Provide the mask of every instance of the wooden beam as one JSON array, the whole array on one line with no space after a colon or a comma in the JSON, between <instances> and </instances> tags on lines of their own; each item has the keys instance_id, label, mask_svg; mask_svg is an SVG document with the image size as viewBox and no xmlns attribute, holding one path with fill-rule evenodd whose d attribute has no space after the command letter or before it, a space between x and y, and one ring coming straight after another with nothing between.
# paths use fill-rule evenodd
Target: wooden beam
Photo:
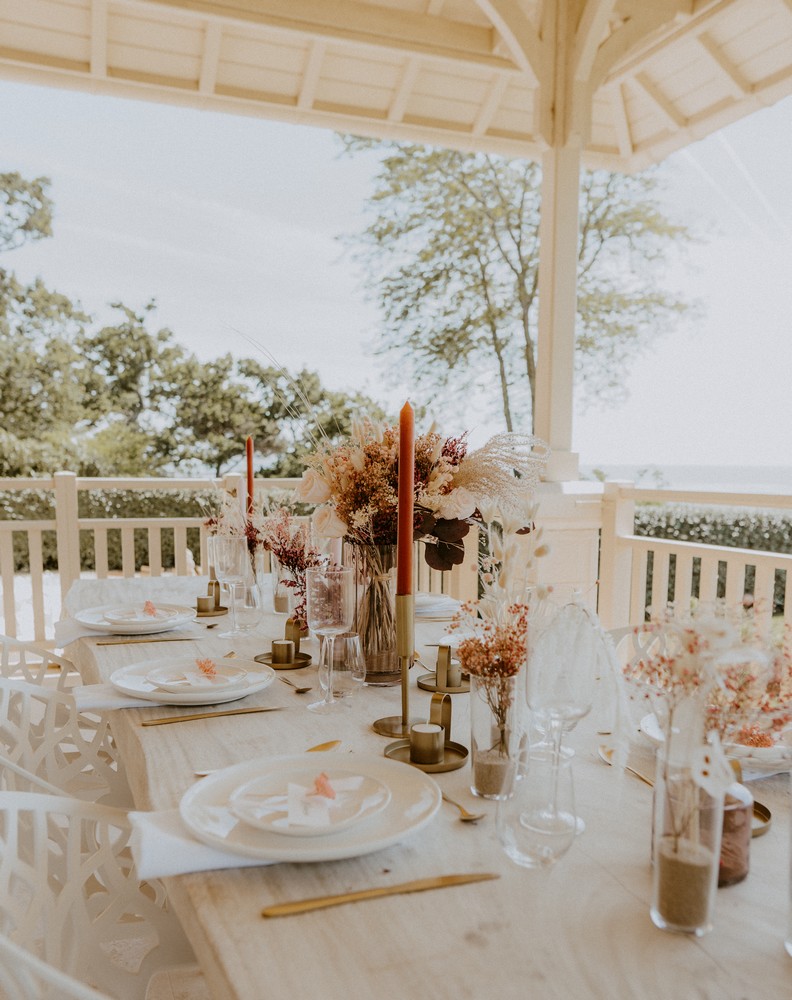
<instances>
[{"instance_id":1,"label":"wooden beam","mask_svg":"<svg viewBox=\"0 0 792 1000\"><path fill-rule=\"evenodd\" d=\"M599 46L590 70L590 80L595 90L605 82L614 82L617 78L612 75L615 67L621 63L627 56L645 44L649 38L664 27L675 22L678 15L678 0L656 0L651 4L642 5L642 0L638 0L630 15L624 17L622 24ZM617 79L623 80L626 76L622 74Z\"/></svg>"},{"instance_id":2,"label":"wooden beam","mask_svg":"<svg viewBox=\"0 0 792 1000\"><path fill-rule=\"evenodd\" d=\"M445 1L446 0L427 0L426 11L425 11L428 16L438 16L441 14Z\"/></svg>"},{"instance_id":3,"label":"wooden beam","mask_svg":"<svg viewBox=\"0 0 792 1000\"><path fill-rule=\"evenodd\" d=\"M321 40L314 40L311 44L300 90L297 101L297 107L303 110L313 106L315 98L326 48L326 43Z\"/></svg>"},{"instance_id":4,"label":"wooden beam","mask_svg":"<svg viewBox=\"0 0 792 1000\"><path fill-rule=\"evenodd\" d=\"M90 69L91 75L97 78L103 78L107 76L107 37L108 17L107 0L92 0L91 11L91 30Z\"/></svg>"},{"instance_id":5,"label":"wooden beam","mask_svg":"<svg viewBox=\"0 0 792 1000\"><path fill-rule=\"evenodd\" d=\"M477 4L490 20L505 43L514 61L521 70L531 76L536 83L546 82L548 61L542 41L522 6L521 0L476 0Z\"/></svg>"},{"instance_id":6,"label":"wooden beam","mask_svg":"<svg viewBox=\"0 0 792 1000\"><path fill-rule=\"evenodd\" d=\"M485 134L499 106L509 82L508 76L500 74L493 79L488 93L477 115L472 128L472 134L477 137Z\"/></svg>"},{"instance_id":7,"label":"wooden beam","mask_svg":"<svg viewBox=\"0 0 792 1000\"><path fill-rule=\"evenodd\" d=\"M207 22L206 26L199 82L199 93L204 94L213 94L216 85L222 36L222 24L218 21L212 20Z\"/></svg>"},{"instance_id":8,"label":"wooden beam","mask_svg":"<svg viewBox=\"0 0 792 1000\"><path fill-rule=\"evenodd\" d=\"M634 78L635 83L641 88L657 110L667 122L673 130L685 128L688 123L687 119L681 115L671 101L666 98L655 84L649 79L645 73L637 73Z\"/></svg>"},{"instance_id":9,"label":"wooden beam","mask_svg":"<svg viewBox=\"0 0 792 1000\"><path fill-rule=\"evenodd\" d=\"M579 81L587 81L590 77L597 51L605 38L609 21L617 0L587 0L575 33L575 49L572 66L574 78Z\"/></svg>"},{"instance_id":10,"label":"wooden beam","mask_svg":"<svg viewBox=\"0 0 792 1000\"><path fill-rule=\"evenodd\" d=\"M633 154L634 150L628 115L623 90L623 85L618 83L609 89L613 114L613 121L620 153L625 159L629 159Z\"/></svg>"},{"instance_id":11,"label":"wooden beam","mask_svg":"<svg viewBox=\"0 0 792 1000\"><path fill-rule=\"evenodd\" d=\"M399 122L403 120L407 104L420 68L420 62L416 57L407 60L388 112L387 119L391 122Z\"/></svg>"},{"instance_id":12,"label":"wooden beam","mask_svg":"<svg viewBox=\"0 0 792 1000\"><path fill-rule=\"evenodd\" d=\"M730 89L735 98L741 99L751 92L751 86L739 70L725 55L721 49L706 32L701 32L696 39L699 44L710 57L715 66L720 70L720 76Z\"/></svg>"},{"instance_id":13,"label":"wooden beam","mask_svg":"<svg viewBox=\"0 0 792 1000\"><path fill-rule=\"evenodd\" d=\"M354 0L300 0L299 4L286 0L124 0L130 5L190 15L203 19L216 18L226 22L259 27L306 39L322 38L328 41L349 42L379 50L428 56L462 66L483 67L518 73L515 63L492 54L496 36L493 28L407 11L399 11Z\"/></svg>"}]
</instances>

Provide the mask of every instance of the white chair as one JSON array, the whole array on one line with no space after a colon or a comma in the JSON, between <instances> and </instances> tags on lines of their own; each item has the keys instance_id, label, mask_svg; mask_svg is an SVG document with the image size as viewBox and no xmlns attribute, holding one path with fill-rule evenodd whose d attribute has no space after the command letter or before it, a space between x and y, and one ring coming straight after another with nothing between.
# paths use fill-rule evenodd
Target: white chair
<instances>
[{"instance_id":1,"label":"white chair","mask_svg":"<svg viewBox=\"0 0 792 1000\"><path fill-rule=\"evenodd\" d=\"M106 715L78 712L73 696L68 692L15 679L0 677L0 754L45 781L78 798L121 806L131 806L131 795L125 773L112 738Z\"/></svg>"},{"instance_id":2,"label":"white chair","mask_svg":"<svg viewBox=\"0 0 792 1000\"><path fill-rule=\"evenodd\" d=\"M195 959L177 920L167 911L165 892L157 881L139 883L127 849L131 828L125 811L64 797L20 792L0 792L0 934L6 935L5 952L17 953L20 947L37 959L7 976L8 981L24 1000L63 996L94 1000L104 994L117 1000L161 1000L177 996L198 1000L208 1000L210 994L196 966L182 967ZM59 973L79 981L63 980L64 993L58 993Z\"/></svg>"},{"instance_id":3,"label":"white chair","mask_svg":"<svg viewBox=\"0 0 792 1000\"><path fill-rule=\"evenodd\" d=\"M0 996L5 1000L110 1000L107 995L93 989L52 967L18 945L0 933Z\"/></svg>"},{"instance_id":4,"label":"white chair","mask_svg":"<svg viewBox=\"0 0 792 1000\"><path fill-rule=\"evenodd\" d=\"M0 634L0 676L10 678L18 678L33 684L43 684L47 683L62 691L79 682L79 674L71 661L55 654L45 647L33 642L23 641Z\"/></svg>"}]
</instances>

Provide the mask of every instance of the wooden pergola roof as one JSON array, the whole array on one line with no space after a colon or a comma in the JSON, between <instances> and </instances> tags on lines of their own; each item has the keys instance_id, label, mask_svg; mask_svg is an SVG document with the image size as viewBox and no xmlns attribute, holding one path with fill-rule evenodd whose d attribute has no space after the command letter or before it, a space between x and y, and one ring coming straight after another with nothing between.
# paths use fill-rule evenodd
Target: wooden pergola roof
<instances>
[{"instance_id":1,"label":"wooden pergola roof","mask_svg":"<svg viewBox=\"0 0 792 1000\"><path fill-rule=\"evenodd\" d=\"M568 124L581 130L584 163L620 170L638 169L752 111L792 93L792 0L570 0L562 22L555 21L557 0L0 0L0 77L169 102L366 134L523 156L537 156L556 141L551 113L558 85L555 51L559 29L572 39L571 71L564 85L585 90L589 109L585 121Z\"/></svg>"}]
</instances>

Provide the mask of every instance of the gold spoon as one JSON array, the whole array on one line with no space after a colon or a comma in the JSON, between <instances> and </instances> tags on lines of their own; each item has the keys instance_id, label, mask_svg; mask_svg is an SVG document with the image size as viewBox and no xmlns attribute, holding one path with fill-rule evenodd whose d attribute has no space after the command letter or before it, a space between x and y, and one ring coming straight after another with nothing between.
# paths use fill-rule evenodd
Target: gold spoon
<instances>
[{"instance_id":1,"label":"gold spoon","mask_svg":"<svg viewBox=\"0 0 792 1000\"><path fill-rule=\"evenodd\" d=\"M598 746L598 753L601 759L608 765L613 765L614 748L603 745ZM629 765L625 764L624 769L628 771L645 783L653 788L654 782L649 778Z\"/></svg>"},{"instance_id":2,"label":"gold spoon","mask_svg":"<svg viewBox=\"0 0 792 1000\"><path fill-rule=\"evenodd\" d=\"M445 792L442 792L442 797L445 802L454 806L459 810L460 816L460 820L464 822L469 822L473 823L483 818L485 814L482 813L478 814L471 813L460 804L447 796Z\"/></svg>"},{"instance_id":3,"label":"gold spoon","mask_svg":"<svg viewBox=\"0 0 792 1000\"><path fill-rule=\"evenodd\" d=\"M299 686L285 676L279 675L278 679L293 688L296 694L300 694L307 693L313 689L309 686Z\"/></svg>"}]
</instances>

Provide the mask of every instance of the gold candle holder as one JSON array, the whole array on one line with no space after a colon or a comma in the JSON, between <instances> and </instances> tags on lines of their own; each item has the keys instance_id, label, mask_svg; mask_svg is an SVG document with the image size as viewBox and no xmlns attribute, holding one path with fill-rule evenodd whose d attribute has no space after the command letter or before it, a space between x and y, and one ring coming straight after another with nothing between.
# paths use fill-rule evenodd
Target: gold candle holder
<instances>
[{"instance_id":1,"label":"gold candle holder","mask_svg":"<svg viewBox=\"0 0 792 1000\"><path fill-rule=\"evenodd\" d=\"M412 723L421 720L409 719L409 670L412 665L414 650L414 598L412 594L405 595L396 595L395 601L396 619L396 643L401 672L401 716L392 716L379 719L373 723L373 730L381 736L408 738Z\"/></svg>"}]
</instances>

